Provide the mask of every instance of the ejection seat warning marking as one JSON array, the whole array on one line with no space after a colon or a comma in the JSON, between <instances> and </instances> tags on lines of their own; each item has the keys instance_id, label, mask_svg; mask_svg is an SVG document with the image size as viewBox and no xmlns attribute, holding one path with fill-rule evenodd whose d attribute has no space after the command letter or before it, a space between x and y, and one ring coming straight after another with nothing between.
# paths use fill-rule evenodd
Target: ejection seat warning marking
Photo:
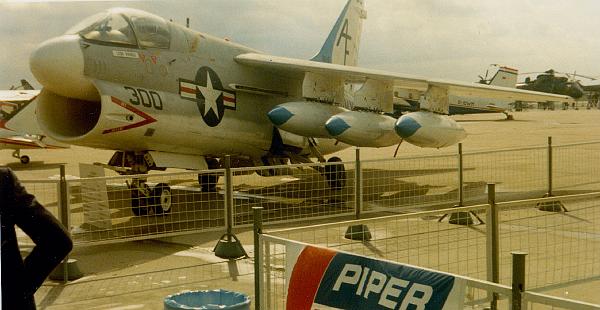
<instances>
[{"instance_id":1,"label":"ejection seat warning marking","mask_svg":"<svg viewBox=\"0 0 600 310\"><path fill-rule=\"evenodd\" d=\"M136 52L127 51L119 50L113 50L112 53L114 57L129 58L138 59L139 57L138 53Z\"/></svg>"},{"instance_id":2,"label":"ejection seat warning marking","mask_svg":"<svg viewBox=\"0 0 600 310\"><path fill-rule=\"evenodd\" d=\"M111 97L111 101L116 104L130 111L143 118L144 119L133 124L113 128L105 130L101 133L106 134L123 131L139 127L144 126L151 123L156 122L156 119L145 113L118 99L114 97Z\"/></svg>"}]
</instances>

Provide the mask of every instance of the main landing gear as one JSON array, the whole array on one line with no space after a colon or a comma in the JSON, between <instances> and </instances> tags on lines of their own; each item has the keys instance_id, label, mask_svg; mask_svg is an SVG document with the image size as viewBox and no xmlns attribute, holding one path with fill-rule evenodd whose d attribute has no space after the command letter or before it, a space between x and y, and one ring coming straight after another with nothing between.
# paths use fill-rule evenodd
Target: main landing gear
<instances>
[{"instance_id":1,"label":"main landing gear","mask_svg":"<svg viewBox=\"0 0 600 310\"><path fill-rule=\"evenodd\" d=\"M331 190L341 190L345 187L346 183L346 173L345 166L341 163L342 161L340 158L335 156L330 158L326 161L324 157L319 150L316 142L313 137L308 139L309 145L312 154L317 158L319 162L323 163L327 162L328 164L324 166L323 171L319 170L325 177L329 186Z\"/></svg>"},{"instance_id":2,"label":"main landing gear","mask_svg":"<svg viewBox=\"0 0 600 310\"><path fill-rule=\"evenodd\" d=\"M22 164L27 164L31 161L30 160L29 156L25 155L20 156L20 150L16 149L12 154L13 157L19 159Z\"/></svg>"},{"instance_id":3,"label":"main landing gear","mask_svg":"<svg viewBox=\"0 0 600 310\"><path fill-rule=\"evenodd\" d=\"M165 183L159 183L151 189L144 180L138 178L134 178L131 184L128 184L131 191L131 195L132 211L134 215L139 216L154 214L154 215L167 214L171 212L172 202L172 195L171 188Z\"/></svg>"},{"instance_id":4,"label":"main landing gear","mask_svg":"<svg viewBox=\"0 0 600 310\"><path fill-rule=\"evenodd\" d=\"M156 167L149 153L141 153L117 151L112 157L107 165L102 165L107 168L113 170L122 175L135 175L132 179L132 181L127 183L131 196L131 209L133 214L137 216L152 215L150 214L158 215L170 213L172 208L172 191L168 184L164 183L159 183L151 187L147 184L147 179L138 175L145 174L150 170L161 170Z\"/></svg>"},{"instance_id":5,"label":"main landing gear","mask_svg":"<svg viewBox=\"0 0 600 310\"><path fill-rule=\"evenodd\" d=\"M331 165L326 165L324 171L325 169L324 175L330 188L333 190L340 190L344 188L346 184L346 173L344 165L341 162L343 161L338 157L331 157L326 163L336 163Z\"/></svg>"},{"instance_id":6,"label":"main landing gear","mask_svg":"<svg viewBox=\"0 0 600 310\"><path fill-rule=\"evenodd\" d=\"M217 192L217 185L219 174L213 173L204 173L202 174L198 174L198 182L201 188L202 192ZM209 169L216 169L220 168L220 162L215 158L205 158Z\"/></svg>"}]
</instances>

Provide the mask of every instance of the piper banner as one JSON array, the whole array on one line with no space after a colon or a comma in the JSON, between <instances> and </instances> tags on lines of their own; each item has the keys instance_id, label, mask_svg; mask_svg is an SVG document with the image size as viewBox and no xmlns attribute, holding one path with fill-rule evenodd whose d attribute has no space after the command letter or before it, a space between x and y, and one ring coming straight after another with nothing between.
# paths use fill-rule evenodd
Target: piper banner
<instances>
[{"instance_id":1,"label":"piper banner","mask_svg":"<svg viewBox=\"0 0 600 310\"><path fill-rule=\"evenodd\" d=\"M446 310L463 309L466 281L451 275L410 266L316 247L297 244L288 244L286 248L288 257L286 272L288 283L286 309L429 309L441 309Z\"/></svg>"}]
</instances>

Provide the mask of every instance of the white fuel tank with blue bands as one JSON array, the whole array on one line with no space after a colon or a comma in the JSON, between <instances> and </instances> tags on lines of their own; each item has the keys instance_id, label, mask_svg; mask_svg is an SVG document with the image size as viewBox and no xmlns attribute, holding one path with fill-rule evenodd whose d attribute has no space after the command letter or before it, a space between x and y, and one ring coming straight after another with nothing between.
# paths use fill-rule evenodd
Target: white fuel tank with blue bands
<instances>
[{"instance_id":1,"label":"white fuel tank with blue bands","mask_svg":"<svg viewBox=\"0 0 600 310\"><path fill-rule=\"evenodd\" d=\"M363 147L386 147L400 143L400 137L398 137L394 131L394 123L397 120L389 116L369 112L347 111L333 116L326 122L325 126L330 135L337 140L354 146Z\"/></svg>"},{"instance_id":2,"label":"white fuel tank with blue bands","mask_svg":"<svg viewBox=\"0 0 600 310\"><path fill-rule=\"evenodd\" d=\"M334 115L349 110L329 104L314 102L288 102L283 104L278 105L267 114L272 123L277 127L281 129L301 136L321 138L329 138L330 136L325 127L326 121Z\"/></svg>"},{"instance_id":3,"label":"white fuel tank with blue bands","mask_svg":"<svg viewBox=\"0 0 600 310\"><path fill-rule=\"evenodd\" d=\"M464 139L467 135L464 129L458 123L447 116L425 111L420 111L403 115L397 121L395 125L395 131L401 138L410 143L420 147L439 148L449 146L457 143Z\"/></svg>"}]
</instances>

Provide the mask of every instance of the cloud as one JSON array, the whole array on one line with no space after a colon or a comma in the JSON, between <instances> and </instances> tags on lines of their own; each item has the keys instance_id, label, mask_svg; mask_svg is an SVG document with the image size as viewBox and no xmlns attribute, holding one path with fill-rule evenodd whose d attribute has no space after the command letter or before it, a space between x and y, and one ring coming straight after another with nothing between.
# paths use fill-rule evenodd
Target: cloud
<instances>
[{"instance_id":1,"label":"cloud","mask_svg":"<svg viewBox=\"0 0 600 310\"><path fill-rule=\"evenodd\" d=\"M473 81L493 62L516 67L523 71L540 71L548 68L591 75L600 75L600 40L596 40L596 30L600 28L600 20L596 16L600 9L600 2L589 0L573 2L557 0L519 0L466 2L461 0L366 0L368 16L363 28L360 62L362 66L398 72L458 80ZM62 33L85 17L107 8L117 6L133 7L154 13L183 24L188 16L193 29L220 37L227 37L234 41L268 53L299 58L310 58L318 51L346 0L237 0L233 1L211 0L184 0L180 1L125 1L59 2L0 2L0 38L5 42L0 49L3 56L0 62L0 88L6 88L24 77L33 79L28 70L28 56L36 45L47 39Z\"/></svg>"}]
</instances>

